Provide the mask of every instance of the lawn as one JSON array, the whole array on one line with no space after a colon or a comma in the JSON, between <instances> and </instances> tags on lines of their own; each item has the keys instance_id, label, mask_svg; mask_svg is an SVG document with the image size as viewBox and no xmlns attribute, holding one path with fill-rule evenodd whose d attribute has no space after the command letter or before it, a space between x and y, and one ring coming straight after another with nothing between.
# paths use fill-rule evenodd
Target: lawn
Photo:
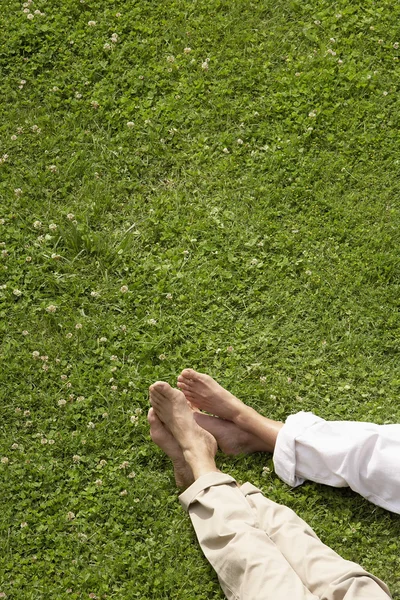
<instances>
[{"instance_id":1,"label":"lawn","mask_svg":"<svg viewBox=\"0 0 400 600\"><path fill-rule=\"evenodd\" d=\"M173 385L179 372L188 365L208 373L264 415L281 420L295 411L310 410L325 418L400 423L400 285L400 107L399 102L400 6L398 2L267 0L105 0L27 1L1 0L2 40L0 47L0 324L1 338L0 457L0 597L15 600L74 599L207 600L224 598L217 580L198 547L188 519L179 505L169 462L150 440L147 422L148 386L159 378ZM335 490L311 482L292 490L275 476L270 454L218 458L218 466L241 481L250 480L274 500L291 506L341 555L358 562L388 583L394 598L400 599L400 519L345 489Z\"/></svg>"}]
</instances>

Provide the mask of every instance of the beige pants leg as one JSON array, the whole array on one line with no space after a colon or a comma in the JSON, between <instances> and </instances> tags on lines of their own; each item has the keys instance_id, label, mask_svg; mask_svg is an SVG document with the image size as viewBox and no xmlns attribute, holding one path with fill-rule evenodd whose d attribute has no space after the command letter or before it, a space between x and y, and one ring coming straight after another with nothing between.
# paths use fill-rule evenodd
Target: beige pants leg
<instances>
[{"instance_id":1,"label":"beige pants leg","mask_svg":"<svg viewBox=\"0 0 400 600\"><path fill-rule=\"evenodd\" d=\"M181 505L188 511L204 554L216 571L225 594L229 600L386 600L391 597L383 584L354 563L345 561L324 545L306 524L291 511L264 498L259 490L246 483L242 492L232 477L219 473L210 473L201 477L180 496ZM285 528L285 521L290 515L290 519ZM293 528L295 533L289 534Z\"/></svg>"},{"instance_id":2,"label":"beige pants leg","mask_svg":"<svg viewBox=\"0 0 400 600\"><path fill-rule=\"evenodd\" d=\"M263 496L260 490L246 482L240 489L257 515L258 525L272 540L308 589L319 598L325 600L357 600L366 599L387 600L391 597L388 588L381 580L367 572L355 563L344 559L321 541L310 527L289 508L275 503Z\"/></svg>"}]
</instances>

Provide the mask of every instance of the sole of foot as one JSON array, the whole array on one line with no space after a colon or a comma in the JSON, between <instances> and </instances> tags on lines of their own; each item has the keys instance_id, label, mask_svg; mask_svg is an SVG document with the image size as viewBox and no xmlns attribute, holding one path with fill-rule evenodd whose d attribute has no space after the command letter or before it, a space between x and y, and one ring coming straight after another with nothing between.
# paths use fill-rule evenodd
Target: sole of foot
<instances>
[{"instance_id":1,"label":"sole of foot","mask_svg":"<svg viewBox=\"0 0 400 600\"><path fill-rule=\"evenodd\" d=\"M234 422L246 408L242 402L232 394L226 390L211 377L206 374L200 373L192 369L184 369L178 377L177 385L191 404L205 411L229 421Z\"/></svg>"}]
</instances>

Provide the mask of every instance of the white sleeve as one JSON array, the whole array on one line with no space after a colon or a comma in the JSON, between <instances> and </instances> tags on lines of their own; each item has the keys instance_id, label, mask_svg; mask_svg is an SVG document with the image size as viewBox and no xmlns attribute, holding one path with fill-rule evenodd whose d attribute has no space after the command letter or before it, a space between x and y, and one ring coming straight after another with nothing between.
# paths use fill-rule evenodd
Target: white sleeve
<instances>
[{"instance_id":1,"label":"white sleeve","mask_svg":"<svg viewBox=\"0 0 400 600\"><path fill-rule=\"evenodd\" d=\"M273 457L276 474L290 486L294 487L299 485L307 479L337 487L349 487L377 505L400 514L400 425L378 425L370 423L347 421L326 421L311 413L303 411L288 417L278 436Z\"/></svg>"}]
</instances>

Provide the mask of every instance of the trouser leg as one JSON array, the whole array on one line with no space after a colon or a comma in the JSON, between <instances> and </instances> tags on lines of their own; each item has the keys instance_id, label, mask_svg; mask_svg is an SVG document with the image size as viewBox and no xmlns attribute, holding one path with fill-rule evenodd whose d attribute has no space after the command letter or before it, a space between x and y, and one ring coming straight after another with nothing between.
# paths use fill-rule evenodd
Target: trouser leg
<instances>
[{"instance_id":1,"label":"trouser leg","mask_svg":"<svg viewBox=\"0 0 400 600\"><path fill-rule=\"evenodd\" d=\"M319 600L307 588L267 533L258 527L257 515L231 476L216 472L202 476L180 496L181 505L188 511L200 545L204 554L215 570L225 594L229 600Z\"/></svg>"},{"instance_id":2,"label":"trouser leg","mask_svg":"<svg viewBox=\"0 0 400 600\"><path fill-rule=\"evenodd\" d=\"M400 424L386 425L349 421L326 421L308 412L300 412L294 415L289 416L278 435L274 452L275 471L281 479L293 487L302 483L307 479L337 487L348 486L375 504L400 515L400 471L399 467L400 447Z\"/></svg>"},{"instance_id":3,"label":"trouser leg","mask_svg":"<svg viewBox=\"0 0 400 600\"><path fill-rule=\"evenodd\" d=\"M254 511L258 525L265 532L300 578L306 588L317 597L322 600L387 600L391 598L390 593L385 584L377 578L364 570L360 565L346 560L341 557L330 548L321 542L312 529L288 507L277 504L263 496L260 490L246 482L240 489L247 501Z\"/></svg>"}]
</instances>

